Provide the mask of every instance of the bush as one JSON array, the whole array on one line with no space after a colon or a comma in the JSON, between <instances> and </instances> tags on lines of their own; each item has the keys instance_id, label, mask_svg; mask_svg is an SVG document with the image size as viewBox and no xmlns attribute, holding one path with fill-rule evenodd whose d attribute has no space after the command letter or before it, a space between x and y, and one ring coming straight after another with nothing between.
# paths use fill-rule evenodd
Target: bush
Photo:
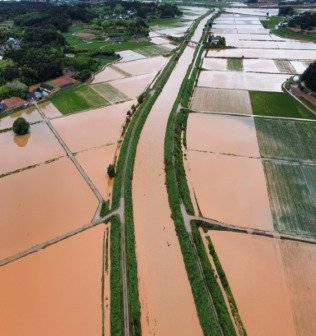
<instances>
[{"instance_id":1,"label":"bush","mask_svg":"<svg viewBox=\"0 0 316 336\"><path fill-rule=\"evenodd\" d=\"M116 177L115 176L116 172L115 171L115 166L112 164L110 164L107 169L107 173L110 178Z\"/></svg>"},{"instance_id":2,"label":"bush","mask_svg":"<svg viewBox=\"0 0 316 336\"><path fill-rule=\"evenodd\" d=\"M316 62L312 62L314 63L310 64L301 77L301 80L305 83L306 87L313 91L316 91Z\"/></svg>"},{"instance_id":3,"label":"bush","mask_svg":"<svg viewBox=\"0 0 316 336\"><path fill-rule=\"evenodd\" d=\"M88 80L91 76L91 74L92 74L90 70L86 69L83 70L78 72L75 76L76 79L82 82L84 82Z\"/></svg>"},{"instance_id":4,"label":"bush","mask_svg":"<svg viewBox=\"0 0 316 336\"><path fill-rule=\"evenodd\" d=\"M28 133L29 133L30 124L22 117L20 117L16 119L13 124L13 130L16 135L24 135Z\"/></svg>"}]
</instances>

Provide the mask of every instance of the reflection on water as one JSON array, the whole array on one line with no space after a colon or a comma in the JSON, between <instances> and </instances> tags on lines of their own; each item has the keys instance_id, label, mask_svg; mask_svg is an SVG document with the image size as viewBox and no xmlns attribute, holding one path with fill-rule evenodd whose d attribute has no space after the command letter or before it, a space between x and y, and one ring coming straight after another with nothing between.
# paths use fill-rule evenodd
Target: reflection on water
<instances>
[{"instance_id":1,"label":"reflection on water","mask_svg":"<svg viewBox=\"0 0 316 336\"><path fill-rule=\"evenodd\" d=\"M16 135L14 136L14 140L15 144L19 147L25 147L27 145L31 135L29 132L28 134L24 135Z\"/></svg>"}]
</instances>

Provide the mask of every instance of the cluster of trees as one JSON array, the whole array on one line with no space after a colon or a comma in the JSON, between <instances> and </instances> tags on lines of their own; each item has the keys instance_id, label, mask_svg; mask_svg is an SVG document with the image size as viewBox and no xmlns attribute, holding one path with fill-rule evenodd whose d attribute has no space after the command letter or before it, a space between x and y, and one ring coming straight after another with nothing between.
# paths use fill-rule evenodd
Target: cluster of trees
<instances>
[{"instance_id":1,"label":"cluster of trees","mask_svg":"<svg viewBox=\"0 0 316 336\"><path fill-rule=\"evenodd\" d=\"M160 4L153 2L148 2L148 3L136 1L117 1L93 8L92 11L99 17L109 16L113 14L119 15L123 15L128 12L133 13L133 17L141 18L145 20L149 20L157 18L173 18L182 15L182 13L176 5L164 3L165 4Z\"/></svg>"},{"instance_id":2,"label":"cluster of trees","mask_svg":"<svg viewBox=\"0 0 316 336\"><path fill-rule=\"evenodd\" d=\"M13 19L15 26L20 27L54 28L63 32L67 32L73 20L79 20L83 22L89 22L94 16L89 9L89 5L78 5L74 6L66 5L56 6L51 4L27 2L15 3L10 3L0 2L0 21L7 19Z\"/></svg>"},{"instance_id":3,"label":"cluster of trees","mask_svg":"<svg viewBox=\"0 0 316 336\"><path fill-rule=\"evenodd\" d=\"M301 78L301 79L304 83L306 87L315 92L316 92L316 61L309 65L309 66L302 75Z\"/></svg>"},{"instance_id":4,"label":"cluster of trees","mask_svg":"<svg viewBox=\"0 0 316 336\"><path fill-rule=\"evenodd\" d=\"M136 19L127 20L119 19L115 19L107 20L103 21L101 25L103 29L106 36L113 38L118 38L127 39L133 37L147 37L149 34L149 27L144 20L138 18Z\"/></svg>"},{"instance_id":5,"label":"cluster of trees","mask_svg":"<svg viewBox=\"0 0 316 336\"><path fill-rule=\"evenodd\" d=\"M298 27L302 30L300 31L308 30L312 30L316 25L316 12L305 12L301 14L294 17L289 21L288 26L291 27Z\"/></svg>"},{"instance_id":6,"label":"cluster of trees","mask_svg":"<svg viewBox=\"0 0 316 336\"><path fill-rule=\"evenodd\" d=\"M22 37L20 48L12 47L5 48L4 59L11 61L3 70L3 80L8 81L14 79L18 79L28 85L61 75L63 67L63 52L62 48L66 43L65 38L55 30L49 29L26 28Z\"/></svg>"},{"instance_id":7,"label":"cluster of trees","mask_svg":"<svg viewBox=\"0 0 316 336\"><path fill-rule=\"evenodd\" d=\"M14 80L14 81L6 83L5 85L1 85L0 88L0 101L7 98L14 96L17 96L22 98L25 99L27 95L28 91L27 86L23 83L19 82L18 80Z\"/></svg>"},{"instance_id":8,"label":"cluster of trees","mask_svg":"<svg viewBox=\"0 0 316 336\"><path fill-rule=\"evenodd\" d=\"M294 8L290 6L287 6L283 7L279 7L279 11L278 15L281 16L286 16L293 15L294 13Z\"/></svg>"}]
</instances>

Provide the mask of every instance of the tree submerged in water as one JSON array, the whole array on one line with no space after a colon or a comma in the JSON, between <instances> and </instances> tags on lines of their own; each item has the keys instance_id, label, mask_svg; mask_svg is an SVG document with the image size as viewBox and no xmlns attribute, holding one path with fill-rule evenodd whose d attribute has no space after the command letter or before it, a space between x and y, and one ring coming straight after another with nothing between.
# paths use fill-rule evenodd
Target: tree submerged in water
<instances>
[{"instance_id":1,"label":"tree submerged in water","mask_svg":"<svg viewBox=\"0 0 316 336\"><path fill-rule=\"evenodd\" d=\"M20 117L16 119L13 124L13 130L16 135L24 135L28 133L29 133L30 124L22 117Z\"/></svg>"},{"instance_id":2,"label":"tree submerged in water","mask_svg":"<svg viewBox=\"0 0 316 336\"><path fill-rule=\"evenodd\" d=\"M110 178L116 177L115 176L116 172L115 171L115 166L112 164L110 164L107 169L107 173Z\"/></svg>"}]
</instances>

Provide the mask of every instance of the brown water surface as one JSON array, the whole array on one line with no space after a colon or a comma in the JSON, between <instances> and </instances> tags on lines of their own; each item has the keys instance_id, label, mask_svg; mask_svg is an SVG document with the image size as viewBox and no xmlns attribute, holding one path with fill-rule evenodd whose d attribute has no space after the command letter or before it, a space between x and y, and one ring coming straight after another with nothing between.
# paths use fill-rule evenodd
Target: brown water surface
<instances>
[{"instance_id":1,"label":"brown water surface","mask_svg":"<svg viewBox=\"0 0 316 336\"><path fill-rule=\"evenodd\" d=\"M164 158L164 140L168 118L188 66L192 60L194 49L187 47L154 105L145 124L138 144L134 171L132 195L133 199L136 242L141 309L142 335L180 335L184 336L203 335L199 322L189 282L183 262L183 259L169 208L167 193L165 185ZM207 19L200 23L201 27L205 26Z\"/></svg>"},{"instance_id":2,"label":"brown water surface","mask_svg":"<svg viewBox=\"0 0 316 336\"><path fill-rule=\"evenodd\" d=\"M251 235L237 233L218 231L214 231L210 234L215 248L227 277L235 299L243 322L249 336L287 336L296 335L295 327L292 312L290 298L286 283L279 246L279 240Z\"/></svg>"},{"instance_id":3,"label":"brown water surface","mask_svg":"<svg viewBox=\"0 0 316 336\"><path fill-rule=\"evenodd\" d=\"M29 123L37 122L42 120L42 118L40 114L35 107L36 106L31 106L27 108L13 113L1 119L0 120L0 130L6 129L12 127L14 122L17 118L22 117L26 119Z\"/></svg>"},{"instance_id":4,"label":"brown water surface","mask_svg":"<svg viewBox=\"0 0 316 336\"><path fill-rule=\"evenodd\" d=\"M253 118L240 116L234 116L218 114L209 114L191 113L189 116L187 130L187 137L188 149L191 150L208 151L218 153L223 153L246 156L249 157L260 157L256 131Z\"/></svg>"},{"instance_id":5,"label":"brown water surface","mask_svg":"<svg viewBox=\"0 0 316 336\"><path fill-rule=\"evenodd\" d=\"M102 147L81 152L76 155L78 161L82 167L86 172L105 200L109 199L109 194L112 189L112 182L109 178L107 172L107 167L114 162L114 158L116 149L116 144Z\"/></svg>"},{"instance_id":6,"label":"brown water surface","mask_svg":"<svg viewBox=\"0 0 316 336\"><path fill-rule=\"evenodd\" d=\"M32 246L50 239L90 222L94 214L98 203L94 195L88 186L72 163L68 158L62 158L49 164L44 164L38 167L4 177L0 179L0 258L8 257Z\"/></svg>"},{"instance_id":7,"label":"brown water surface","mask_svg":"<svg viewBox=\"0 0 316 336\"><path fill-rule=\"evenodd\" d=\"M38 105L41 110L45 115L48 118L53 118L57 117L62 116L62 114L57 108L56 106L49 101L44 102L39 104Z\"/></svg>"},{"instance_id":8,"label":"brown water surface","mask_svg":"<svg viewBox=\"0 0 316 336\"><path fill-rule=\"evenodd\" d=\"M100 225L38 252L18 260L0 268L0 334L4 336L39 336L74 335L78 336L97 335L102 335L102 308L101 285L103 254L103 243L104 225ZM109 319L105 319L107 328ZM44 220L41 225L46 225ZM109 295L108 291L104 294ZM105 286L106 291L109 289Z\"/></svg>"},{"instance_id":9,"label":"brown water surface","mask_svg":"<svg viewBox=\"0 0 316 336\"><path fill-rule=\"evenodd\" d=\"M117 142L119 140L124 122L128 111L135 101L130 101L122 103L83 112L52 120L53 125L72 152L76 152Z\"/></svg>"},{"instance_id":10,"label":"brown water surface","mask_svg":"<svg viewBox=\"0 0 316 336\"><path fill-rule=\"evenodd\" d=\"M131 98L135 98L145 91L146 87L149 86L152 81L155 77L157 72L153 72L153 73L137 76L121 79L114 81L111 82L111 85L119 90L129 97Z\"/></svg>"},{"instance_id":11,"label":"brown water surface","mask_svg":"<svg viewBox=\"0 0 316 336\"><path fill-rule=\"evenodd\" d=\"M138 75L149 74L147 73L157 72L168 62L169 58L161 56L156 57L148 58L123 63L119 63L115 66L118 68L129 73L134 76Z\"/></svg>"},{"instance_id":12,"label":"brown water surface","mask_svg":"<svg viewBox=\"0 0 316 336\"><path fill-rule=\"evenodd\" d=\"M0 134L0 150L2 157L0 161L0 175L36 164L44 162L51 159L63 156L65 153L58 141L45 123L30 125L30 133L22 136L16 136L11 130Z\"/></svg>"},{"instance_id":13,"label":"brown water surface","mask_svg":"<svg viewBox=\"0 0 316 336\"><path fill-rule=\"evenodd\" d=\"M273 226L265 178L261 160L216 154L204 153L193 151L188 151L187 156L190 176L200 209L204 217L218 220L222 222L239 226L273 230Z\"/></svg>"}]
</instances>

